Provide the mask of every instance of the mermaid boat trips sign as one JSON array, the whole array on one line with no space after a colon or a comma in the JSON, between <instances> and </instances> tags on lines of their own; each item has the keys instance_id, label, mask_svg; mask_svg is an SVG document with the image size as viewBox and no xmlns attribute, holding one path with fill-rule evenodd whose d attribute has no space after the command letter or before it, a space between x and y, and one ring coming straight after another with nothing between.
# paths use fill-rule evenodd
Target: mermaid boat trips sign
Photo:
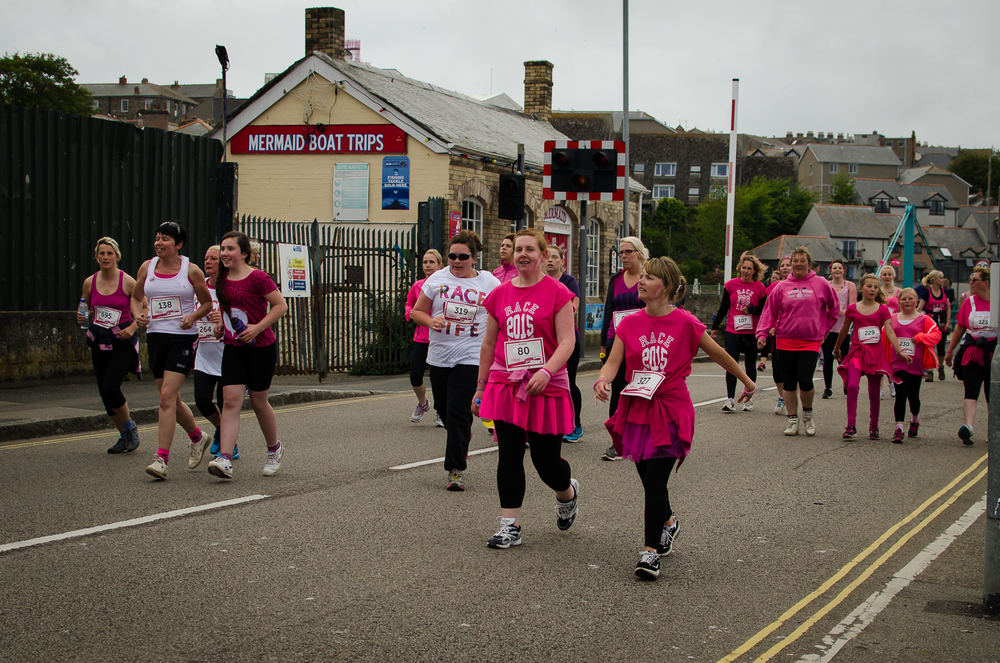
<instances>
[{"instance_id":1,"label":"mermaid boat trips sign","mask_svg":"<svg viewBox=\"0 0 1000 663\"><path fill-rule=\"evenodd\" d=\"M406 154L406 133L394 125L298 125L274 126L251 126L244 129L230 140L232 154L360 154L369 153Z\"/></svg>"}]
</instances>

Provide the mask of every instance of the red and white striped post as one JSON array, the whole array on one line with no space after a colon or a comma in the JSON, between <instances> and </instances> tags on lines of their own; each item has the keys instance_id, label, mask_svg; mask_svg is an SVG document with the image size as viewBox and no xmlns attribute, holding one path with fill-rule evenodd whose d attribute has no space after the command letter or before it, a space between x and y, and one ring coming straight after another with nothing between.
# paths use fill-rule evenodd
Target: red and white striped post
<instances>
[{"instance_id":1,"label":"red and white striped post","mask_svg":"<svg viewBox=\"0 0 1000 663\"><path fill-rule=\"evenodd\" d=\"M734 224L735 208L735 178L737 147L737 119L739 79L734 78L732 82L731 125L729 154L726 231L724 272L723 281L728 280L733 277Z\"/></svg>"}]
</instances>

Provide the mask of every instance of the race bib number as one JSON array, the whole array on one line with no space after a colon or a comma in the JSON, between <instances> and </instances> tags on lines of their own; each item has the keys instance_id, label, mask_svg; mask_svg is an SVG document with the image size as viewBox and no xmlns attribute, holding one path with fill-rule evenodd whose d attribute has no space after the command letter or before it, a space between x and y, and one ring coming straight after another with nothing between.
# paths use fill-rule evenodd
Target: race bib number
<instances>
[{"instance_id":1,"label":"race bib number","mask_svg":"<svg viewBox=\"0 0 1000 663\"><path fill-rule=\"evenodd\" d=\"M505 342L505 355L506 367L508 371L524 369L539 368L544 365L543 343L541 338L534 338L523 340Z\"/></svg>"},{"instance_id":2,"label":"race bib number","mask_svg":"<svg viewBox=\"0 0 1000 663\"><path fill-rule=\"evenodd\" d=\"M898 340L901 352L905 355L912 357L914 356L914 343L912 338L898 338Z\"/></svg>"},{"instance_id":3,"label":"race bib number","mask_svg":"<svg viewBox=\"0 0 1000 663\"><path fill-rule=\"evenodd\" d=\"M629 384L622 390L621 394L636 397L647 399L651 399L659 386L665 378L663 374L650 371L635 371Z\"/></svg>"},{"instance_id":4,"label":"race bib number","mask_svg":"<svg viewBox=\"0 0 1000 663\"><path fill-rule=\"evenodd\" d=\"M881 339L881 328L876 326L859 327L858 334L859 342L863 344L871 344L878 343Z\"/></svg>"},{"instance_id":5,"label":"race bib number","mask_svg":"<svg viewBox=\"0 0 1000 663\"><path fill-rule=\"evenodd\" d=\"M216 343L220 341L214 336L214 330L217 324L207 321L200 321L197 323L198 333L198 338L200 343Z\"/></svg>"},{"instance_id":6,"label":"race bib number","mask_svg":"<svg viewBox=\"0 0 1000 663\"><path fill-rule=\"evenodd\" d=\"M111 328L117 326L121 317L121 311L114 309L99 306L94 308L94 324L104 328Z\"/></svg>"},{"instance_id":7,"label":"race bib number","mask_svg":"<svg viewBox=\"0 0 1000 663\"><path fill-rule=\"evenodd\" d=\"M620 311L616 310L613 314L613 318L614 328L617 329L617 327L620 323L622 319L631 314L637 311L639 309L629 309Z\"/></svg>"},{"instance_id":8,"label":"race bib number","mask_svg":"<svg viewBox=\"0 0 1000 663\"><path fill-rule=\"evenodd\" d=\"M753 329L752 322L752 316L747 314L739 314L733 316L733 326L736 331L750 331Z\"/></svg>"},{"instance_id":9,"label":"race bib number","mask_svg":"<svg viewBox=\"0 0 1000 663\"><path fill-rule=\"evenodd\" d=\"M177 296L171 297L150 298L150 316L152 321L178 319L182 317L182 312L181 299Z\"/></svg>"},{"instance_id":10,"label":"race bib number","mask_svg":"<svg viewBox=\"0 0 1000 663\"><path fill-rule=\"evenodd\" d=\"M990 316L989 312L982 313L980 312L976 312L969 315L970 329L977 332L988 331L992 331L992 327L990 325Z\"/></svg>"},{"instance_id":11,"label":"race bib number","mask_svg":"<svg viewBox=\"0 0 1000 663\"><path fill-rule=\"evenodd\" d=\"M453 323L463 325L472 325L475 321L479 306L455 301L445 301L443 308L443 315L446 320Z\"/></svg>"}]
</instances>

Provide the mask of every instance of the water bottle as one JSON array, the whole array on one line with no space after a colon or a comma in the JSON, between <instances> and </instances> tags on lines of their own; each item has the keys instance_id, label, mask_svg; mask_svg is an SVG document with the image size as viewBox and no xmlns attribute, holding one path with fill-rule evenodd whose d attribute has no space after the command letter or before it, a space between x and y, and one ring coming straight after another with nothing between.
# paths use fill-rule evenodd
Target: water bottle
<instances>
[{"instance_id":1,"label":"water bottle","mask_svg":"<svg viewBox=\"0 0 1000 663\"><path fill-rule=\"evenodd\" d=\"M237 336L241 334L246 331L247 327L244 322L240 319L231 315L229 316L231 325L235 331ZM255 345L255 339L252 339L247 345L251 346Z\"/></svg>"},{"instance_id":2,"label":"water bottle","mask_svg":"<svg viewBox=\"0 0 1000 663\"><path fill-rule=\"evenodd\" d=\"M85 330L89 328L89 310L88 310L85 298L81 298L78 310L83 319L81 325L81 329Z\"/></svg>"}]
</instances>

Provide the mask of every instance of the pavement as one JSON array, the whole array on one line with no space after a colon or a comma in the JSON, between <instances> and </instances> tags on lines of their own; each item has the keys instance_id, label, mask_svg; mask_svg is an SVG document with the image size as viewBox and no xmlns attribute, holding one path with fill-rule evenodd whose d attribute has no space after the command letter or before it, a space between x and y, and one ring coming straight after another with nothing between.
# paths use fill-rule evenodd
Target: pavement
<instances>
[{"instance_id":1,"label":"pavement","mask_svg":"<svg viewBox=\"0 0 1000 663\"><path fill-rule=\"evenodd\" d=\"M845 644L831 637L815 654L802 657L802 661L961 661L1000 662L1000 616L984 614L982 602L984 575L984 528L998 523L980 514L966 530L955 532L951 541L935 553L917 575L879 609L856 619L867 624ZM111 428L92 379L65 379L7 385L0 390L0 445L24 439ZM410 390L408 376L355 376L335 374L320 382L316 376L276 376L272 382L271 403L278 406L325 400L362 397ZM156 422L158 396L153 379L130 381L123 386L134 419L140 424ZM582 360L579 373L597 370L601 364L595 357ZM194 404L192 380L187 380L181 394L186 403ZM869 607L881 605L884 597L870 596ZM845 629L850 636L854 627Z\"/></svg>"}]
</instances>

